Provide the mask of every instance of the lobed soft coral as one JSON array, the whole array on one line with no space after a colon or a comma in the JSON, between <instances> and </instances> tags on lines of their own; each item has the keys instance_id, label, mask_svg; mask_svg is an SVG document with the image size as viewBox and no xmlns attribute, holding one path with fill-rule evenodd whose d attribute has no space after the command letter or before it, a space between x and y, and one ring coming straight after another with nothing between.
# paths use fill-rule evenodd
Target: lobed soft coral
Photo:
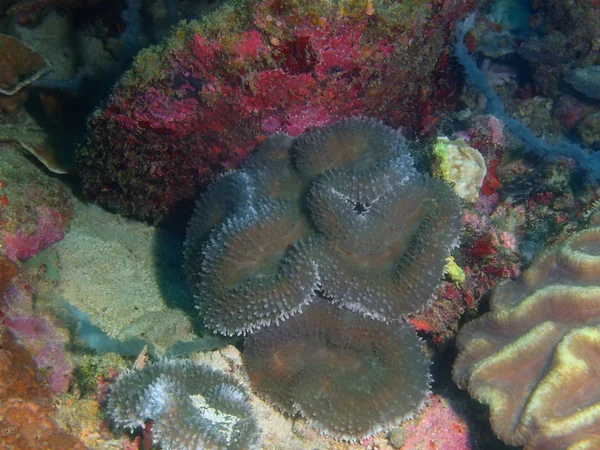
<instances>
[{"instance_id":1,"label":"lobed soft coral","mask_svg":"<svg viewBox=\"0 0 600 450\"><path fill-rule=\"evenodd\" d=\"M185 253L185 267L202 316L207 326L225 334L242 334L285 319L312 301L318 288L335 303L354 311L383 320L398 320L423 308L440 281L446 258L456 242L462 224L458 198L448 185L416 172L402 135L375 120L354 117L294 139L278 136L269 141L238 171L223 177L211 187L201 201L189 227Z\"/></svg>"},{"instance_id":2,"label":"lobed soft coral","mask_svg":"<svg viewBox=\"0 0 600 450\"><path fill-rule=\"evenodd\" d=\"M23 42L11 36L0 33L0 53L3 59L3 64L0 70L0 118L7 121L14 121L17 114L23 107L28 98L30 84L40 77L50 69L49 63L43 56Z\"/></svg>"},{"instance_id":3,"label":"lobed soft coral","mask_svg":"<svg viewBox=\"0 0 600 450\"><path fill-rule=\"evenodd\" d=\"M517 281L503 281L496 289L491 300L491 311L465 326L458 336L459 354L454 367L454 379L461 388L468 389L472 396L490 406L491 423L497 435L510 445L523 445L529 450L577 448L588 449L597 448L600 443L600 384L596 376L600 367L600 228L592 228L580 232L542 254Z\"/></svg>"},{"instance_id":4,"label":"lobed soft coral","mask_svg":"<svg viewBox=\"0 0 600 450\"><path fill-rule=\"evenodd\" d=\"M159 443L164 450L186 450L210 448L227 450L260 448L258 444L259 439L258 426L251 408L247 391L231 376L213 369L205 365L198 365L188 360L161 360L134 371L126 373L111 386L107 405L111 417L118 426L133 429L144 426L146 420L153 420L152 437L155 444Z\"/></svg>"},{"instance_id":5,"label":"lobed soft coral","mask_svg":"<svg viewBox=\"0 0 600 450\"><path fill-rule=\"evenodd\" d=\"M415 334L401 321L427 304L440 281L446 258L456 243L462 225L460 202L449 185L417 172L401 134L373 119L350 118L293 139L279 134L267 140L241 168L222 177L204 194L190 223L184 256L185 268L202 317L208 327L225 334L250 334L244 356L254 386L287 413L301 412L315 428L334 437L351 441L362 439L398 423L420 405L429 388L429 363Z\"/></svg>"},{"instance_id":6,"label":"lobed soft coral","mask_svg":"<svg viewBox=\"0 0 600 450\"><path fill-rule=\"evenodd\" d=\"M300 413L315 428L336 438L354 441L369 437L380 431L389 429L408 417L421 407L429 389L430 379L428 371L430 363L426 357L420 340L408 325L402 323L391 328L379 321L360 317L347 310L337 308L325 300L317 298L302 314L298 314L278 326L272 325L256 332L246 339L243 357L252 385L277 406L289 414Z\"/></svg>"}]
</instances>

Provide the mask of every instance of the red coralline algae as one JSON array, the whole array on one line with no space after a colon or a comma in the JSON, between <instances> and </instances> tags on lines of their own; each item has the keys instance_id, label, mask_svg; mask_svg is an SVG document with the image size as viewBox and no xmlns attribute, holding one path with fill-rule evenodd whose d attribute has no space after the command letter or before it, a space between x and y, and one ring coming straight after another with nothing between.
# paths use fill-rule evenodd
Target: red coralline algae
<instances>
[{"instance_id":1,"label":"red coralline algae","mask_svg":"<svg viewBox=\"0 0 600 450\"><path fill-rule=\"evenodd\" d=\"M487 172L480 192L485 196L490 196L494 195L501 184L497 172L504 153L505 137L504 127L501 121L493 116L480 116L476 118L474 126L462 136L468 141L471 146L481 152L486 162Z\"/></svg>"},{"instance_id":2,"label":"red coralline algae","mask_svg":"<svg viewBox=\"0 0 600 450\"><path fill-rule=\"evenodd\" d=\"M476 304L473 300L467 283L458 287L455 283L444 281L433 294L435 299L432 305L428 306L421 312L410 318L410 323L414 329L428 334L431 338L431 344L440 344L449 339L456 333L458 320L467 310L476 308Z\"/></svg>"},{"instance_id":3,"label":"red coralline algae","mask_svg":"<svg viewBox=\"0 0 600 450\"><path fill-rule=\"evenodd\" d=\"M68 336L56 327L48 317L36 316L33 305L34 287L22 280L21 276L13 281L0 297L0 307L4 313L3 324L10 329L17 339L29 349L38 367L47 371L47 380L52 392L59 393L65 392L69 386L73 367L65 351L64 347L68 340Z\"/></svg>"},{"instance_id":4,"label":"red coralline algae","mask_svg":"<svg viewBox=\"0 0 600 450\"><path fill-rule=\"evenodd\" d=\"M86 450L80 440L62 431L53 418L55 412L50 391L40 384L35 363L24 347L20 345L10 331L0 323L0 431L0 449L37 450L41 449L56 450Z\"/></svg>"},{"instance_id":5,"label":"red coralline algae","mask_svg":"<svg viewBox=\"0 0 600 450\"><path fill-rule=\"evenodd\" d=\"M418 418L408 423L402 430L406 436L402 449L407 450L472 450L472 437L465 419L454 410L446 398L438 395L432 395L429 399L428 404Z\"/></svg>"},{"instance_id":6,"label":"red coralline algae","mask_svg":"<svg viewBox=\"0 0 600 450\"><path fill-rule=\"evenodd\" d=\"M453 23L474 6L468 2L455 9L449 8L447 2L399 2L386 0L368 8L360 2L346 0L339 2L320 1L265 0L257 2L243 2L219 10L202 22L181 24L166 45L142 51L130 70L116 87L104 110L98 110L89 121L89 141L79 150L77 163L85 194L90 198L120 212L159 221L196 196L198 189L221 171L236 167L257 144L273 133L282 132L296 136L314 127L333 123L343 117L361 114L379 118L395 127L402 126L406 134L426 134L433 130L440 115L453 106L457 94L454 68L449 64L448 49Z\"/></svg>"},{"instance_id":7,"label":"red coralline algae","mask_svg":"<svg viewBox=\"0 0 600 450\"><path fill-rule=\"evenodd\" d=\"M0 167L2 167L2 180L0 180L0 226L0 252L6 257L14 261L23 261L34 256L45 248L62 239L65 231L68 230L73 213L73 207L71 196L60 182L53 178L49 177L21 153L9 148L3 148L0 152Z\"/></svg>"},{"instance_id":8,"label":"red coralline algae","mask_svg":"<svg viewBox=\"0 0 600 450\"><path fill-rule=\"evenodd\" d=\"M63 239L64 235L62 218L58 211L42 206L36 207L37 217L36 221L37 227L33 232L29 232L27 227L20 227L15 234L0 230L0 232L3 238L5 254L9 259L23 261L36 255L42 250Z\"/></svg>"}]
</instances>

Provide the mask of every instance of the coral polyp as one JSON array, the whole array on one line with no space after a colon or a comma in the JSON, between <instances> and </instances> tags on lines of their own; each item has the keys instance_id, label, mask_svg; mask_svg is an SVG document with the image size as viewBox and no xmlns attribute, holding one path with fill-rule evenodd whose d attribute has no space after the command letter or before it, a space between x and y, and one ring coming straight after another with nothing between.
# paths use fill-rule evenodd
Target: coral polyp
<instances>
[{"instance_id":1,"label":"coral polyp","mask_svg":"<svg viewBox=\"0 0 600 450\"><path fill-rule=\"evenodd\" d=\"M259 449L259 431L253 412L248 402L249 396L246 390L231 376L202 365L198 365L188 360L163 360L125 374L111 386L108 403L108 411L117 426L133 429L142 426L146 420L153 420L152 433L154 443L166 450L185 450L210 448L226 450L245 449Z\"/></svg>"},{"instance_id":2,"label":"coral polyp","mask_svg":"<svg viewBox=\"0 0 600 450\"><path fill-rule=\"evenodd\" d=\"M420 407L429 389L430 379L428 373L429 363L419 339L407 324L390 327L379 321L358 316L347 310L340 309L323 299L316 299L303 314L296 315L279 326L272 326L259 330L246 339L243 357L252 385L270 401L289 414L301 413L313 427L338 439L356 441L393 426L410 416Z\"/></svg>"},{"instance_id":3,"label":"coral polyp","mask_svg":"<svg viewBox=\"0 0 600 450\"><path fill-rule=\"evenodd\" d=\"M426 305L443 272L444 261L455 244L461 227L460 202L448 185L417 172L403 137L396 131L371 118L350 118L293 139L285 136L272 137L237 171L219 179L200 201L189 226L185 255L185 267L206 326L225 334L244 334L292 316L313 300L316 290L322 290L335 303L379 320L400 320Z\"/></svg>"}]
</instances>

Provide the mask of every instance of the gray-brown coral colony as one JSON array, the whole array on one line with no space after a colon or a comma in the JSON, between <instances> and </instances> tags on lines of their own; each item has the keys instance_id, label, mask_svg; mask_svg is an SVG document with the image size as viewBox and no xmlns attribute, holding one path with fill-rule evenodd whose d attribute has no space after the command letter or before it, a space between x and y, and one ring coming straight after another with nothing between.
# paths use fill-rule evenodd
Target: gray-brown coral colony
<instances>
[{"instance_id":1,"label":"gray-brown coral colony","mask_svg":"<svg viewBox=\"0 0 600 450\"><path fill-rule=\"evenodd\" d=\"M507 443L514 445L525 445L525 449L600 449L600 396L597 379L600 368L600 227L578 232L561 245L550 249L537 259L519 280L505 282L498 287L492 296L491 311L464 327L458 337L459 354L454 367L454 379L461 388L468 389L472 396L490 406L491 422L496 434Z\"/></svg>"},{"instance_id":2,"label":"gray-brown coral colony","mask_svg":"<svg viewBox=\"0 0 600 450\"><path fill-rule=\"evenodd\" d=\"M324 299L315 299L303 314L296 314L280 326L272 325L255 332L246 339L243 357L252 385L270 400L289 414L301 413L312 426L337 438L350 440L374 434L383 429L391 428L420 406L429 385L429 363L424 354L421 342L408 324L401 324L391 327L380 321L362 318L348 310L335 307Z\"/></svg>"},{"instance_id":3,"label":"gray-brown coral colony","mask_svg":"<svg viewBox=\"0 0 600 450\"><path fill-rule=\"evenodd\" d=\"M354 311L386 321L398 320L425 307L441 277L445 259L456 242L461 225L459 201L448 185L418 173L399 133L374 120L355 117L301 136L295 140L280 135L268 140L241 169L225 176L212 185L200 201L189 227L185 253L185 268L197 299L201 315L209 327L225 334L244 334L257 328L284 320L312 301L320 288L336 303Z\"/></svg>"},{"instance_id":4,"label":"gray-brown coral colony","mask_svg":"<svg viewBox=\"0 0 600 450\"><path fill-rule=\"evenodd\" d=\"M251 334L244 357L256 388L287 413L301 412L318 430L349 441L363 438L400 421L418 407L429 387L428 361L416 336L398 321L426 306L443 273L444 261L455 244L461 227L460 202L449 186L416 171L402 135L373 119L352 118L298 137L275 136L266 141L240 169L221 177L202 197L189 226L185 252L185 268L205 325L223 334Z\"/></svg>"},{"instance_id":5,"label":"gray-brown coral colony","mask_svg":"<svg viewBox=\"0 0 600 450\"><path fill-rule=\"evenodd\" d=\"M230 450L259 449L259 428L248 400L249 396L245 388L235 380L233 376L220 372L204 365L198 365L188 360L162 360L135 371L127 373L112 385L108 405L108 409L113 420L118 426L132 428L143 427L146 420L153 420L152 433L154 443L160 443L163 450L225 449Z\"/></svg>"}]
</instances>

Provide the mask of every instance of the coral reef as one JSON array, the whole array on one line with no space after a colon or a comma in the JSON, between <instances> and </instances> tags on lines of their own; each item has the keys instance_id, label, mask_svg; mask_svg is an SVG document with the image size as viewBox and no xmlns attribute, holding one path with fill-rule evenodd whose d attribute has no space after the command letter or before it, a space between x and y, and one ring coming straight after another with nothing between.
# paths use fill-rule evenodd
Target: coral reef
<instances>
[{"instance_id":1,"label":"coral reef","mask_svg":"<svg viewBox=\"0 0 600 450\"><path fill-rule=\"evenodd\" d=\"M317 289L322 289L333 302L351 310L383 320L399 320L423 308L440 281L446 258L455 245L462 225L458 198L446 184L420 174L415 170L403 139L396 131L370 119L354 118L302 135L295 141L280 135L268 140L240 170L223 177L211 187L201 201L190 223L185 251L185 267L203 319L207 326L225 334L241 334L285 319L313 300Z\"/></svg>"},{"instance_id":2,"label":"coral reef","mask_svg":"<svg viewBox=\"0 0 600 450\"><path fill-rule=\"evenodd\" d=\"M598 111L597 96L599 92L598 65L600 54L597 45L600 25L598 4L592 0L587 0L575 3L563 0L552 0L547 2L516 2L513 13L506 17L511 20L522 14L529 15L531 20L523 21L526 27L517 34L491 13L480 18L466 37L466 49L459 38L455 47L456 53L471 79L480 91L474 108L486 108L503 121L523 146L544 158L568 157L576 160L589 174L593 183L600 175L600 162L594 153L600 141L598 128L576 127L588 115L592 124ZM473 54L481 61L482 52L485 57L480 69L467 61L468 53ZM502 51L499 35L511 37L508 51ZM464 22L457 29L457 35L462 34ZM571 133L563 134L565 124ZM498 37L492 41L496 45L490 45L492 36Z\"/></svg>"},{"instance_id":3,"label":"coral reef","mask_svg":"<svg viewBox=\"0 0 600 450\"><path fill-rule=\"evenodd\" d=\"M503 279L519 275L519 256L516 244L518 231L525 221L524 207L517 205L513 206L500 201L500 195L504 195L504 178L505 172L499 169L505 145L505 137L502 123L492 116L479 116L474 118L473 126L465 131L457 134L452 138L463 142L481 154L488 169L478 194L478 201L473 204L466 204L463 213L463 230L459 249L454 252L454 267L451 263L446 268L443 281L434 293L433 303L421 312L411 316L410 321L416 330L427 333L430 342L436 345L452 341L458 330L459 320L464 313L475 314L479 302L491 288ZM436 155L434 146L433 159L434 175L443 176L443 155Z\"/></svg>"},{"instance_id":4,"label":"coral reef","mask_svg":"<svg viewBox=\"0 0 600 450\"><path fill-rule=\"evenodd\" d=\"M65 392L69 386L72 366L64 348L69 336L59 328L50 314L46 315L34 306L34 297L39 293L38 286L39 279L37 270L20 267L18 277L12 278L16 273L17 266L14 262L30 259L43 249L62 239L64 231L69 227L72 210L71 200L65 188L57 181L46 176L20 153L9 149L3 149L0 153L0 164L2 171L0 182L0 268L3 273L0 277L0 305L4 318L4 323L22 344L26 345L53 392L58 393Z\"/></svg>"},{"instance_id":5,"label":"coral reef","mask_svg":"<svg viewBox=\"0 0 600 450\"><path fill-rule=\"evenodd\" d=\"M458 336L459 354L453 370L454 379L461 388L468 389L473 397L490 406L491 423L496 434L508 444L523 445L529 449L596 448L600 442L600 436L597 431L600 423L600 387L594 374L599 370L600 276L600 228L592 228L577 233L559 245L546 250L517 281L504 281L495 289L491 302L491 311L465 326Z\"/></svg>"},{"instance_id":6,"label":"coral reef","mask_svg":"<svg viewBox=\"0 0 600 450\"><path fill-rule=\"evenodd\" d=\"M25 348L18 344L10 331L0 323L0 430L0 448L7 449L34 450L44 449L55 450L85 450L84 445L76 438L62 431L54 419L55 411L52 401L51 391L39 384L36 365Z\"/></svg>"},{"instance_id":7,"label":"coral reef","mask_svg":"<svg viewBox=\"0 0 600 450\"><path fill-rule=\"evenodd\" d=\"M86 0L82 1L64 0L2 0L0 3L1 6L0 11L0 16L11 15L25 14L34 12L45 11L53 9L73 9L86 8L102 2L102 0Z\"/></svg>"},{"instance_id":8,"label":"coral reef","mask_svg":"<svg viewBox=\"0 0 600 450\"><path fill-rule=\"evenodd\" d=\"M258 442L258 427L248 400L248 392L231 376L213 369L205 365L197 365L191 361L179 360L163 360L124 374L111 386L107 408L116 425L133 429L145 425L145 420L153 420L152 435L154 443L159 444L166 450L181 450L206 448L227 449L243 449L260 448Z\"/></svg>"},{"instance_id":9,"label":"coral reef","mask_svg":"<svg viewBox=\"0 0 600 450\"><path fill-rule=\"evenodd\" d=\"M465 70L470 79L479 90L486 103L488 110L502 121L507 128L521 141L525 147L541 156L546 158L565 157L574 159L585 169L589 171L590 180L594 181L600 178L600 159L595 155L589 153L579 144L563 138L557 144L541 138L533 131L534 127L511 116L508 112L500 96L490 84L483 69L478 66L476 62L471 56L465 42L465 37L475 24L475 12L463 21L457 24L454 54ZM524 105L533 103L534 105L531 109L538 111L543 109L535 106L535 104L550 104L550 102L542 98L536 98ZM532 116L530 111L526 116Z\"/></svg>"},{"instance_id":10,"label":"coral reef","mask_svg":"<svg viewBox=\"0 0 600 450\"><path fill-rule=\"evenodd\" d=\"M593 65L597 63L600 52L595 44L600 36L600 30L599 6L592 0L586 0L574 3L563 0L554 0L533 5L535 16L531 23L533 31L519 49L519 54L531 64L533 78L537 88L545 95L549 97L554 97L560 92L559 85L562 80L579 84L573 77L573 71L578 72L582 69L584 73Z\"/></svg>"},{"instance_id":11,"label":"coral reef","mask_svg":"<svg viewBox=\"0 0 600 450\"><path fill-rule=\"evenodd\" d=\"M77 165L87 197L119 212L160 221L197 195L198 189L224 170L236 167L264 138L279 131L296 136L313 127L330 124L346 116L367 115L384 119L393 127L403 126L408 134L430 134L441 114L454 105L457 89L447 45L450 41L451 27L474 3L380 1L377 5L347 0L298 2L294 0L270 1L243 1L224 6L201 22L189 22L180 25L166 44L144 50L137 57L132 68L119 82L104 109L97 110L89 120L89 140L78 152Z\"/></svg>"},{"instance_id":12,"label":"coral reef","mask_svg":"<svg viewBox=\"0 0 600 450\"><path fill-rule=\"evenodd\" d=\"M590 98L600 100L600 65L593 66L589 66L572 70L565 75L565 81L575 88L577 90Z\"/></svg>"},{"instance_id":13,"label":"coral reef","mask_svg":"<svg viewBox=\"0 0 600 450\"><path fill-rule=\"evenodd\" d=\"M339 309L323 299L316 299L302 313L294 316L278 326L272 325L247 336L243 357L252 385L270 401L290 415L300 412L314 428L335 438L353 441L363 439L395 425L409 417L420 407L429 388L430 380L428 370L430 363L424 352L421 342L408 325L402 324L390 327L379 321L360 317L347 310Z\"/></svg>"},{"instance_id":14,"label":"coral reef","mask_svg":"<svg viewBox=\"0 0 600 450\"><path fill-rule=\"evenodd\" d=\"M579 136L581 137L582 141L591 146L598 147L600 144L600 109L597 109L596 111L589 113L583 117L581 121L576 128Z\"/></svg>"}]
</instances>

